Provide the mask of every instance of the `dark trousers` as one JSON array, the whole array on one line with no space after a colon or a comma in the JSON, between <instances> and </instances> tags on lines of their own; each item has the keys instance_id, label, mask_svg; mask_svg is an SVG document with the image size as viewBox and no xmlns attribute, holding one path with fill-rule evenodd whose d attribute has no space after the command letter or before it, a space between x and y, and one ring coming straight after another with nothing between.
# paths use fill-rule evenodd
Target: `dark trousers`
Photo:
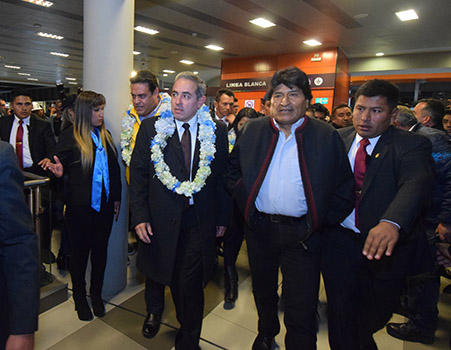
<instances>
[{"instance_id":1,"label":"dark trousers","mask_svg":"<svg viewBox=\"0 0 451 350\"><path fill-rule=\"evenodd\" d=\"M236 204L234 204L231 225L227 230L223 238L223 246L224 262L224 266L235 266L236 262L244 237L244 230L245 222L243 217Z\"/></svg>"},{"instance_id":2,"label":"dark trousers","mask_svg":"<svg viewBox=\"0 0 451 350\"><path fill-rule=\"evenodd\" d=\"M258 213L255 218L253 228L246 227L246 237L252 280L254 298L258 314L258 332L272 338L280 332L280 326L278 316L278 272L280 266L283 278L282 289L282 299L284 307L284 321L287 331L285 339L285 346L287 350L310 349L316 349L316 313L318 297L320 276L319 257L319 237L316 233L303 242L301 241L306 231L306 222L305 218L296 222L284 224L272 222L266 215Z\"/></svg>"},{"instance_id":3,"label":"dark trousers","mask_svg":"<svg viewBox=\"0 0 451 350\"><path fill-rule=\"evenodd\" d=\"M164 295L165 289L165 285L158 283L158 282L147 277L145 284L145 294L146 310L148 314L153 314L160 315L163 313L165 302Z\"/></svg>"},{"instance_id":4,"label":"dark trousers","mask_svg":"<svg viewBox=\"0 0 451 350\"><path fill-rule=\"evenodd\" d=\"M201 245L200 234L198 226L180 230L178 241L176 258L173 277L171 285L171 291L176 310L177 319L180 324L180 329L176 337L175 346L175 350L198 350L203 316L204 299L203 288L203 271Z\"/></svg>"},{"instance_id":5,"label":"dark trousers","mask_svg":"<svg viewBox=\"0 0 451 350\"><path fill-rule=\"evenodd\" d=\"M322 232L322 247L321 266L328 300L329 324L329 337L331 350L346 349L355 349L370 350L378 349L373 339L373 334L384 327L391 317L398 304L404 282L404 279L381 279L374 275L364 264L364 257L361 252L363 248L363 242L357 234L340 226Z\"/></svg>"},{"instance_id":6,"label":"dark trousers","mask_svg":"<svg viewBox=\"0 0 451 350\"><path fill-rule=\"evenodd\" d=\"M86 270L89 254L91 254L91 281L90 292L91 296L101 297L103 281L107 258L107 248L113 220L113 204L110 200L109 204L102 202L101 211L97 212L88 205L75 206L68 204L66 212L66 220L72 251L71 250L70 270L72 281L74 298L80 297L84 297L86 293L85 278Z\"/></svg>"}]
</instances>

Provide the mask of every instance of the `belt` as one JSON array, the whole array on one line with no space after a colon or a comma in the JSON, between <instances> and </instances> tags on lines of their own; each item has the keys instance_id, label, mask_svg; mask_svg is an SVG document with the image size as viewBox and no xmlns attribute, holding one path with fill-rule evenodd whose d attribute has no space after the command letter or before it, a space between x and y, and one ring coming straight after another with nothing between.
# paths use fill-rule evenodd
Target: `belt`
<instances>
[{"instance_id":1,"label":"belt","mask_svg":"<svg viewBox=\"0 0 451 350\"><path fill-rule=\"evenodd\" d=\"M276 214L269 214L261 212L258 212L260 215L266 218L271 222L281 224L288 224L297 223L305 219L305 215L304 215L300 217L295 217L282 215Z\"/></svg>"}]
</instances>

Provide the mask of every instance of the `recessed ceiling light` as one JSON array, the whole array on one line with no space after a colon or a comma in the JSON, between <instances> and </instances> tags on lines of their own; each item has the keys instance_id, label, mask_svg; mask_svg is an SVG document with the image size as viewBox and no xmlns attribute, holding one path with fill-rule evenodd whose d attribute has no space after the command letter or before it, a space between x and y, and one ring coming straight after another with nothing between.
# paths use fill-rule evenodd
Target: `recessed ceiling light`
<instances>
[{"instance_id":1,"label":"recessed ceiling light","mask_svg":"<svg viewBox=\"0 0 451 350\"><path fill-rule=\"evenodd\" d=\"M354 19L362 19L368 17L368 14L366 13L360 13L362 14L358 14L354 16Z\"/></svg>"},{"instance_id":2,"label":"recessed ceiling light","mask_svg":"<svg viewBox=\"0 0 451 350\"><path fill-rule=\"evenodd\" d=\"M25 76L31 76L31 74L29 73L24 73L21 72L17 73L18 75Z\"/></svg>"},{"instance_id":3,"label":"recessed ceiling light","mask_svg":"<svg viewBox=\"0 0 451 350\"><path fill-rule=\"evenodd\" d=\"M48 53L55 56L63 57L67 57L70 55L68 54L56 52L50 52Z\"/></svg>"},{"instance_id":4,"label":"recessed ceiling light","mask_svg":"<svg viewBox=\"0 0 451 350\"><path fill-rule=\"evenodd\" d=\"M313 39L309 40L303 41L304 44L311 46L317 46L322 45L322 43L316 40Z\"/></svg>"},{"instance_id":5,"label":"recessed ceiling light","mask_svg":"<svg viewBox=\"0 0 451 350\"><path fill-rule=\"evenodd\" d=\"M75 82L68 82L68 84L76 85L79 83Z\"/></svg>"},{"instance_id":6,"label":"recessed ceiling light","mask_svg":"<svg viewBox=\"0 0 451 350\"><path fill-rule=\"evenodd\" d=\"M149 28L141 26L136 26L134 29L137 31L145 33L150 35L154 35L158 33L159 33L159 31Z\"/></svg>"},{"instance_id":7,"label":"recessed ceiling light","mask_svg":"<svg viewBox=\"0 0 451 350\"><path fill-rule=\"evenodd\" d=\"M194 71L193 73L197 75L198 73L198 71Z\"/></svg>"},{"instance_id":8,"label":"recessed ceiling light","mask_svg":"<svg viewBox=\"0 0 451 350\"><path fill-rule=\"evenodd\" d=\"M46 33L42 32L38 32L37 35L43 37L57 40L61 40L65 37L61 36L54 34Z\"/></svg>"},{"instance_id":9,"label":"recessed ceiling light","mask_svg":"<svg viewBox=\"0 0 451 350\"><path fill-rule=\"evenodd\" d=\"M404 11L396 12L396 14L402 22L403 21L407 21L417 19L419 18L415 11L412 9Z\"/></svg>"},{"instance_id":10,"label":"recessed ceiling light","mask_svg":"<svg viewBox=\"0 0 451 350\"><path fill-rule=\"evenodd\" d=\"M38 79L36 78L27 78L27 80L34 81L38 81Z\"/></svg>"},{"instance_id":11,"label":"recessed ceiling light","mask_svg":"<svg viewBox=\"0 0 451 350\"><path fill-rule=\"evenodd\" d=\"M49 1L39 0L23 0L23 1L34 4L39 5L45 7L49 7L53 5L53 2Z\"/></svg>"},{"instance_id":12,"label":"recessed ceiling light","mask_svg":"<svg viewBox=\"0 0 451 350\"><path fill-rule=\"evenodd\" d=\"M139 55L142 53L138 51L133 51L133 55Z\"/></svg>"},{"instance_id":13,"label":"recessed ceiling light","mask_svg":"<svg viewBox=\"0 0 451 350\"><path fill-rule=\"evenodd\" d=\"M224 49L225 48L215 45L209 45L205 46L205 48L216 51L220 51Z\"/></svg>"},{"instance_id":14,"label":"recessed ceiling light","mask_svg":"<svg viewBox=\"0 0 451 350\"><path fill-rule=\"evenodd\" d=\"M267 20L263 18L256 18L258 19L250 20L251 24L252 23L263 28L267 28L275 26L275 24L274 23Z\"/></svg>"},{"instance_id":15,"label":"recessed ceiling light","mask_svg":"<svg viewBox=\"0 0 451 350\"><path fill-rule=\"evenodd\" d=\"M137 72L136 71L132 71L131 73L131 77L133 77L137 75Z\"/></svg>"},{"instance_id":16,"label":"recessed ceiling light","mask_svg":"<svg viewBox=\"0 0 451 350\"><path fill-rule=\"evenodd\" d=\"M383 52L379 52L379 53L374 54L377 56L384 56L384 53Z\"/></svg>"},{"instance_id":17,"label":"recessed ceiling light","mask_svg":"<svg viewBox=\"0 0 451 350\"><path fill-rule=\"evenodd\" d=\"M76 78L68 77L66 77L66 80L72 81L76 81Z\"/></svg>"},{"instance_id":18,"label":"recessed ceiling light","mask_svg":"<svg viewBox=\"0 0 451 350\"><path fill-rule=\"evenodd\" d=\"M169 75L165 73L164 72L163 76L166 77Z\"/></svg>"},{"instance_id":19,"label":"recessed ceiling light","mask_svg":"<svg viewBox=\"0 0 451 350\"><path fill-rule=\"evenodd\" d=\"M165 73L170 73L171 74L175 73L175 71L166 69L162 71Z\"/></svg>"},{"instance_id":20,"label":"recessed ceiling light","mask_svg":"<svg viewBox=\"0 0 451 350\"><path fill-rule=\"evenodd\" d=\"M19 66L9 65L5 65L5 68L15 69L19 70L17 69L21 69L21 67Z\"/></svg>"},{"instance_id":21,"label":"recessed ceiling light","mask_svg":"<svg viewBox=\"0 0 451 350\"><path fill-rule=\"evenodd\" d=\"M189 60L181 60L178 62L185 64L190 65L194 64L194 62Z\"/></svg>"}]
</instances>

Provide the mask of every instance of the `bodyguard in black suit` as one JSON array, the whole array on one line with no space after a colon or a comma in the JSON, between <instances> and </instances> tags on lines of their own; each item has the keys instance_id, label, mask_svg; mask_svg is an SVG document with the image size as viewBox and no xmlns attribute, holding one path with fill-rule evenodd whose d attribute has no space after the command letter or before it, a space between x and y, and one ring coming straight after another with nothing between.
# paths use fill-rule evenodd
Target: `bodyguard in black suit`
<instances>
[{"instance_id":1,"label":"bodyguard in black suit","mask_svg":"<svg viewBox=\"0 0 451 350\"><path fill-rule=\"evenodd\" d=\"M353 114L353 127L338 130L348 150L348 157L355 174L360 173L363 179L363 184L356 178L356 206L354 211L338 228L325 232L325 251L323 265L323 272L328 300L329 322L329 341L332 349L378 349L371 335L386 325L397 305L405 277L423 272L433 267L421 221L421 212L429 200L434 182L431 153L431 145L427 138L397 129L391 125L398 112L396 108L399 95L397 87L385 80L373 80L362 85L356 93L356 101Z\"/></svg>"},{"instance_id":2,"label":"bodyguard in black suit","mask_svg":"<svg viewBox=\"0 0 451 350\"><path fill-rule=\"evenodd\" d=\"M320 280L321 228L341 221L351 212L354 201L352 173L346 158L345 148L338 134L330 125L305 116L307 105L312 96L308 80L304 72L295 67L289 67L275 73L271 81L273 92L271 100L271 117L261 117L247 123L230 156L227 187L231 192L247 223L245 230L252 280L254 297L258 313L258 335L253 345L252 350L268 350L272 348L274 340L280 329L278 317L278 272L281 267L283 277L282 294L284 309L284 319L287 330L285 341L286 350L316 349L316 312Z\"/></svg>"},{"instance_id":3,"label":"bodyguard in black suit","mask_svg":"<svg viewBox=\"0 0 451 350\"><path fill-rule=\"evenodd\" d=\"M13 148L5 142L0 141L0 274L0 349L5 349L7 338L9 348L29 350L33 349L34 333L37 329L38 323L39 295L39 270L37 236L34 232L30 212L24 200L23 189L23 176L19 168Z\"/></svg>"},{"instance_id":4,"label":"bodyguard in black suit","mask_svg":"<svg viewBox=\"0 0 451 350\"><path fill-rule=\"evenodd\" d=\"M130 204L133 224L141 241L138 250L137 266L147 277L164 285L170 286L176 308L177 318L181 325L175 341L175 349L198 350L203 314L203 287L207 282L214 267L216 235L223 235L231 213L231 202L223 186L223 177L227 164L227 137L225 125L213 122L204 104L206 84L196 75L190 72L183 72L177 76L173 87L171 103L172 110L161 111L161 117L145 119L139 130L130 165ZM209 155L214 146L214 158ZM205 157L201 150L207 151Z\"/></svg>"},{"instance_id":5,"label":"bodyguard in black suit","mask_svg":"<svg viewBox=\"0 0 451 350\"><path fill-rule=\"evenodd\" d=\"M55 139L49 123L31 114L32 106L32 101L31 96L26 90L15 90L12 94L11 107L14 114L0 118L0 139L9 143L16 149L16 137L19 121L23 121L24 137L29 136L23 140L23 169L41 176L46 176L46 172L42 169L50 160L55 144Z\"/></svg>"}]
</instances>

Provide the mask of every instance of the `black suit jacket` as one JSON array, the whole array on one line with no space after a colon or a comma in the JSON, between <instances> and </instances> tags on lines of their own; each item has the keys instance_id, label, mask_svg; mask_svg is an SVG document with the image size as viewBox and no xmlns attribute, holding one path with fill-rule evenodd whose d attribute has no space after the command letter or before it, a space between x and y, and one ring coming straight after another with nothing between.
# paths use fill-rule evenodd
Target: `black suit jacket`
<instances>
[{"instance_id":1,"label":"black suit jacket","mask_svg":"<svg viewBox=\"0 0 451 350\"><path fill-rule=\"evenodd\" d=\"M329 124L306 117L304 121L295 131L299 159L295 160L299 162L308 208L307 217L308 229L313 232L324 226L332 225L342 221L352 210L354 203L354 180L343 143L338 134ZM232 194L246 221L252 226L252 217L256 210L255 202L275 150L279 134L272 118L266 117L261 117L247 123L232 152L229 159L229 169L227 175L227 188Z\"/></svg>"},{"instance_id":2,"label":"black suit jacket","mask_svg":"<svg viewBox=\"0 0 451 350\"><path fill-rule=\"evenodd\" d=\"M380 261L365 259L365 263L379 278L401 278L430 269L432 265L421 216L422 212L430 200L435 181L431 153L431 144L427 138L390 126L381 136L371 155L367 159L366 171L363 182L359 210L359 223L362 236L362 245L370 229L374 227L383 219L397 223L400 227L400 238L391 257L383 256ZM348 150L348 152L356 135L353 126L338 130Z\"/></svg>"},{"instance_id":3,"label":"black suit jacket","mask_svg":"<svg viewBox=\"0 0 451 350\"><path fill-rule=\"evenodd\" d=\"M8 334L31 334L37 330L38 322L39 294L39 267L37 237L33 230L33 226L30 211L24 200L23 185L23 175L19 168L17 158L12 146L7 143L0 141L0 269L0 349L4 349L4 343Z\"/></svg>"},{"instance_id":4,"label":"black suit jacket","mask_svg":"<svg viewBox=\"0 0 451 350\"><path fill-rule=\"evenodd\" d=\"M49 175L37 164L44 158L49 158L52 154L55 144L55 139L49 123L31 114L30 119L30 124L28 128L29 144L33 164L31 168L25 169L28 171L43 176ZM10 115L2 118L0 118L0 139L9 143L11 130L14 120L14 116Z\"/></svg>"},{"instance_id":5,"label":"black suit jacket","mask_svg":"<svg viewBox=\"0 0 451 350\"><path fill-rule=\"evenodd\" d=\"M73 132L73 126L62 131L60 135L58 143L55 150L55 154L60 160L64 168L65 175L68 175L67 184L67 188L65 192L65 203L71 205L91 205L92 183L92 167L88 173L83 171L81 163L81 154L74 137ZM108 165L110 185L110 201L121 201L121 187L120 168L117 155L109 145L107 145ZM95 153L95 146L93 142L93 148Z\"/></svg>"},{"instance_id":6,"label":"black suit jacket","mask_svg":"<svg viewBox=\"0 0 451 350\"><path fill-rule=\"evenodd\" d=\"M133 227L140 223L149 222L154 234L151 238L151 244L140 244L137 261L137 266L145 275L162 284L170 285L172 280L177 244L185 198L166 188L155 175L154 165L151 161L150 145L155 133L155 122L157 118L153 117L143 121L138 133L130 165L130 206ZM224 188L223 179L227 164L228 147L226 126L219 122L216 126L216 152L211 165L211 173L207 179L205 186L197 193L193 195L195 211L201 237L204 284L208 281L213 269L216 252L216 226L227 226L231 215L231 200ZM178 134L176 129L174 133L168 140L164 152L164 159L169 166L173 175L181 181L187 180L184 159ZM192 168L193 172L193 179L199 163L199 142L197 139Z\"/></svg>"}]
</instances>

